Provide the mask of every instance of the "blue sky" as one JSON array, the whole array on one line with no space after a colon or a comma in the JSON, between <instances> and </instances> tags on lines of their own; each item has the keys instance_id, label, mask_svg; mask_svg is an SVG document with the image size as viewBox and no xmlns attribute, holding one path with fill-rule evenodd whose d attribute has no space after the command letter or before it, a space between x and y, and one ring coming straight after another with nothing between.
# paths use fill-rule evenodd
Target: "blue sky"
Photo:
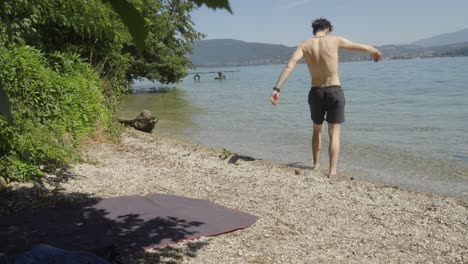
<instances>
[{"instance_id":1,"label":"blue sky","mask_svg":"<svg viewBox=\"0 0 468 264\"><path fill-rule=\"evenodd\" d=\"M330 20L335 27L334 34L341 35L353 41L374 45L397 44L407 44L411 42L443 33L454 32L468 27L468 0L373 0L244 0L229 0L233 12L232 16L228 11L218 9L214 11L204 6L192 13L192 18L198 31L207 34L206 39L230 38L253 42L280 44L295 46L312 35L311 23L315 18L324 17Z\"/></svg>"}]
</instances>

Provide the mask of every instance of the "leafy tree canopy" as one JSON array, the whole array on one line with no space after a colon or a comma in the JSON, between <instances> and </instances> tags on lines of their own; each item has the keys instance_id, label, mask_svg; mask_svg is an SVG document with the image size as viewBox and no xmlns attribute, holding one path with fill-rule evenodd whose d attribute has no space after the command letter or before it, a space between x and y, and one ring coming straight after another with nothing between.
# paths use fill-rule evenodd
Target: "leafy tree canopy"
<instances>
[{"instance_id":1,"label":"leafy tree canopy","mask_svg":"<svg viewBox=\"0 0 468 264\"><path fill-rule=\"evenodd\" d=\"M164 83L175 83L186 74L186 69L192 65L185 56L191 52L193 43L201 38L202 34L196 31L190 16L191 11L204 4L214 9L222 7L230 11L227 0L21 0L0 0L0 182L29 180L77 159L76 146L85 138L97 131L112 133L112 107L117 105L128 82L139 77L144 77Z\"/></svg>"},{"instance_id":2,"label":"leafy tree canopy","mask_svg":"<svg viewBox=\"0 0 468 264\"><path fill-rule=\"evenodd\" d=\"M191 52L192 43L203 36L194 29L189 12L204 4L213 9L223 8L231 12L228 0L66 0L2 0L0 4L0 45L30 45L48 54L58 51L78 53L98 70L102 78L117 84L140 77L144 77L164 83L174 83L186 74L185 69L191 66L185 55ZM0 113L11 119L11 114L7 97L4 92L0 80Z\"/></svg>"}]
</instances>

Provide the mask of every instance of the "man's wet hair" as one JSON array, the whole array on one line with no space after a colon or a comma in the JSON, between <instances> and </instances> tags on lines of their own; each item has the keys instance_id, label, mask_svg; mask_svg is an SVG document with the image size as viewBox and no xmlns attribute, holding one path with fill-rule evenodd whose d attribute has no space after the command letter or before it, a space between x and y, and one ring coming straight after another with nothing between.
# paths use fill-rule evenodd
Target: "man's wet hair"
<instances>
[{"instance_id":1,"label":"man's wet hair","mask_svg":"<svg viewBox=\"0 0 468 264\"><path fill-rule=\"evenodd\" d=\"M313 32L314 36L318 31L324 30L328 28L330 33L331 31L332 33L333 28L332 24L327 19L323 18L318 18L320 19L316 19L312 24Z\"/></svg>"}]
</instances>

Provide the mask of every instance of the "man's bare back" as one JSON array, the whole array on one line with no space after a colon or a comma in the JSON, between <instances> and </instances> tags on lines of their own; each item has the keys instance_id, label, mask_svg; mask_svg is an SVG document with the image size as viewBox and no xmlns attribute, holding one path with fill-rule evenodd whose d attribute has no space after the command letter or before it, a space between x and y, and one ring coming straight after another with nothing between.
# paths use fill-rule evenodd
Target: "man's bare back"
<instances>
[{"instance_id":1,"label":"man's bare back","mask_svg":"<svg viewBox=\"0 0 468 264\"><path fill-rule=\"evenodd\" d=\"M327 36L311 38L302 43L300 46L305 61L308 67L309 72L312 79L312 87L335 85L340 85L340 82L338 72L338 51L337 38L334 36L325 35Z\"/></svg>"}]
</instances>

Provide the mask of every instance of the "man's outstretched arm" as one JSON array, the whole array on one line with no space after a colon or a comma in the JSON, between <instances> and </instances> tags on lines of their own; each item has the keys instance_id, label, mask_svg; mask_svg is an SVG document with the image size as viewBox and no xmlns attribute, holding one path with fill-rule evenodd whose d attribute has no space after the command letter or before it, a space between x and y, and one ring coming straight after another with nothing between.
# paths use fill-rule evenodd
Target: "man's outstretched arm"
<instances>
[{"instance_id":1,"label":"man's outstretched arm","mask_svg":"<svg viewBox=\"0 0 468 264\"><path fill-rule=\"evenodd\" d=\"M279 98L279 90L290 74L299 60L303 59L303 53L302 48L303 47L299 46L292 55L288 62L285 66L280 75L275 86L274 87L278 89L273 90L272 94L271 95L270 100L273 105L277 105Z\"/></svg>"},{"instance_id":2,"label":"man's outstretched arm","mask_svg":"<svg viewBox=\"0 0 468 264\"><path fill-rule=\"evenodd\" d=\"M341 48L349 51L369 53L372 59L376 62L380 61L382 56L378 49L369 45L362 44L353 42L342 37L339 37L339 48Z\"/></svg>"}]
</instances>

